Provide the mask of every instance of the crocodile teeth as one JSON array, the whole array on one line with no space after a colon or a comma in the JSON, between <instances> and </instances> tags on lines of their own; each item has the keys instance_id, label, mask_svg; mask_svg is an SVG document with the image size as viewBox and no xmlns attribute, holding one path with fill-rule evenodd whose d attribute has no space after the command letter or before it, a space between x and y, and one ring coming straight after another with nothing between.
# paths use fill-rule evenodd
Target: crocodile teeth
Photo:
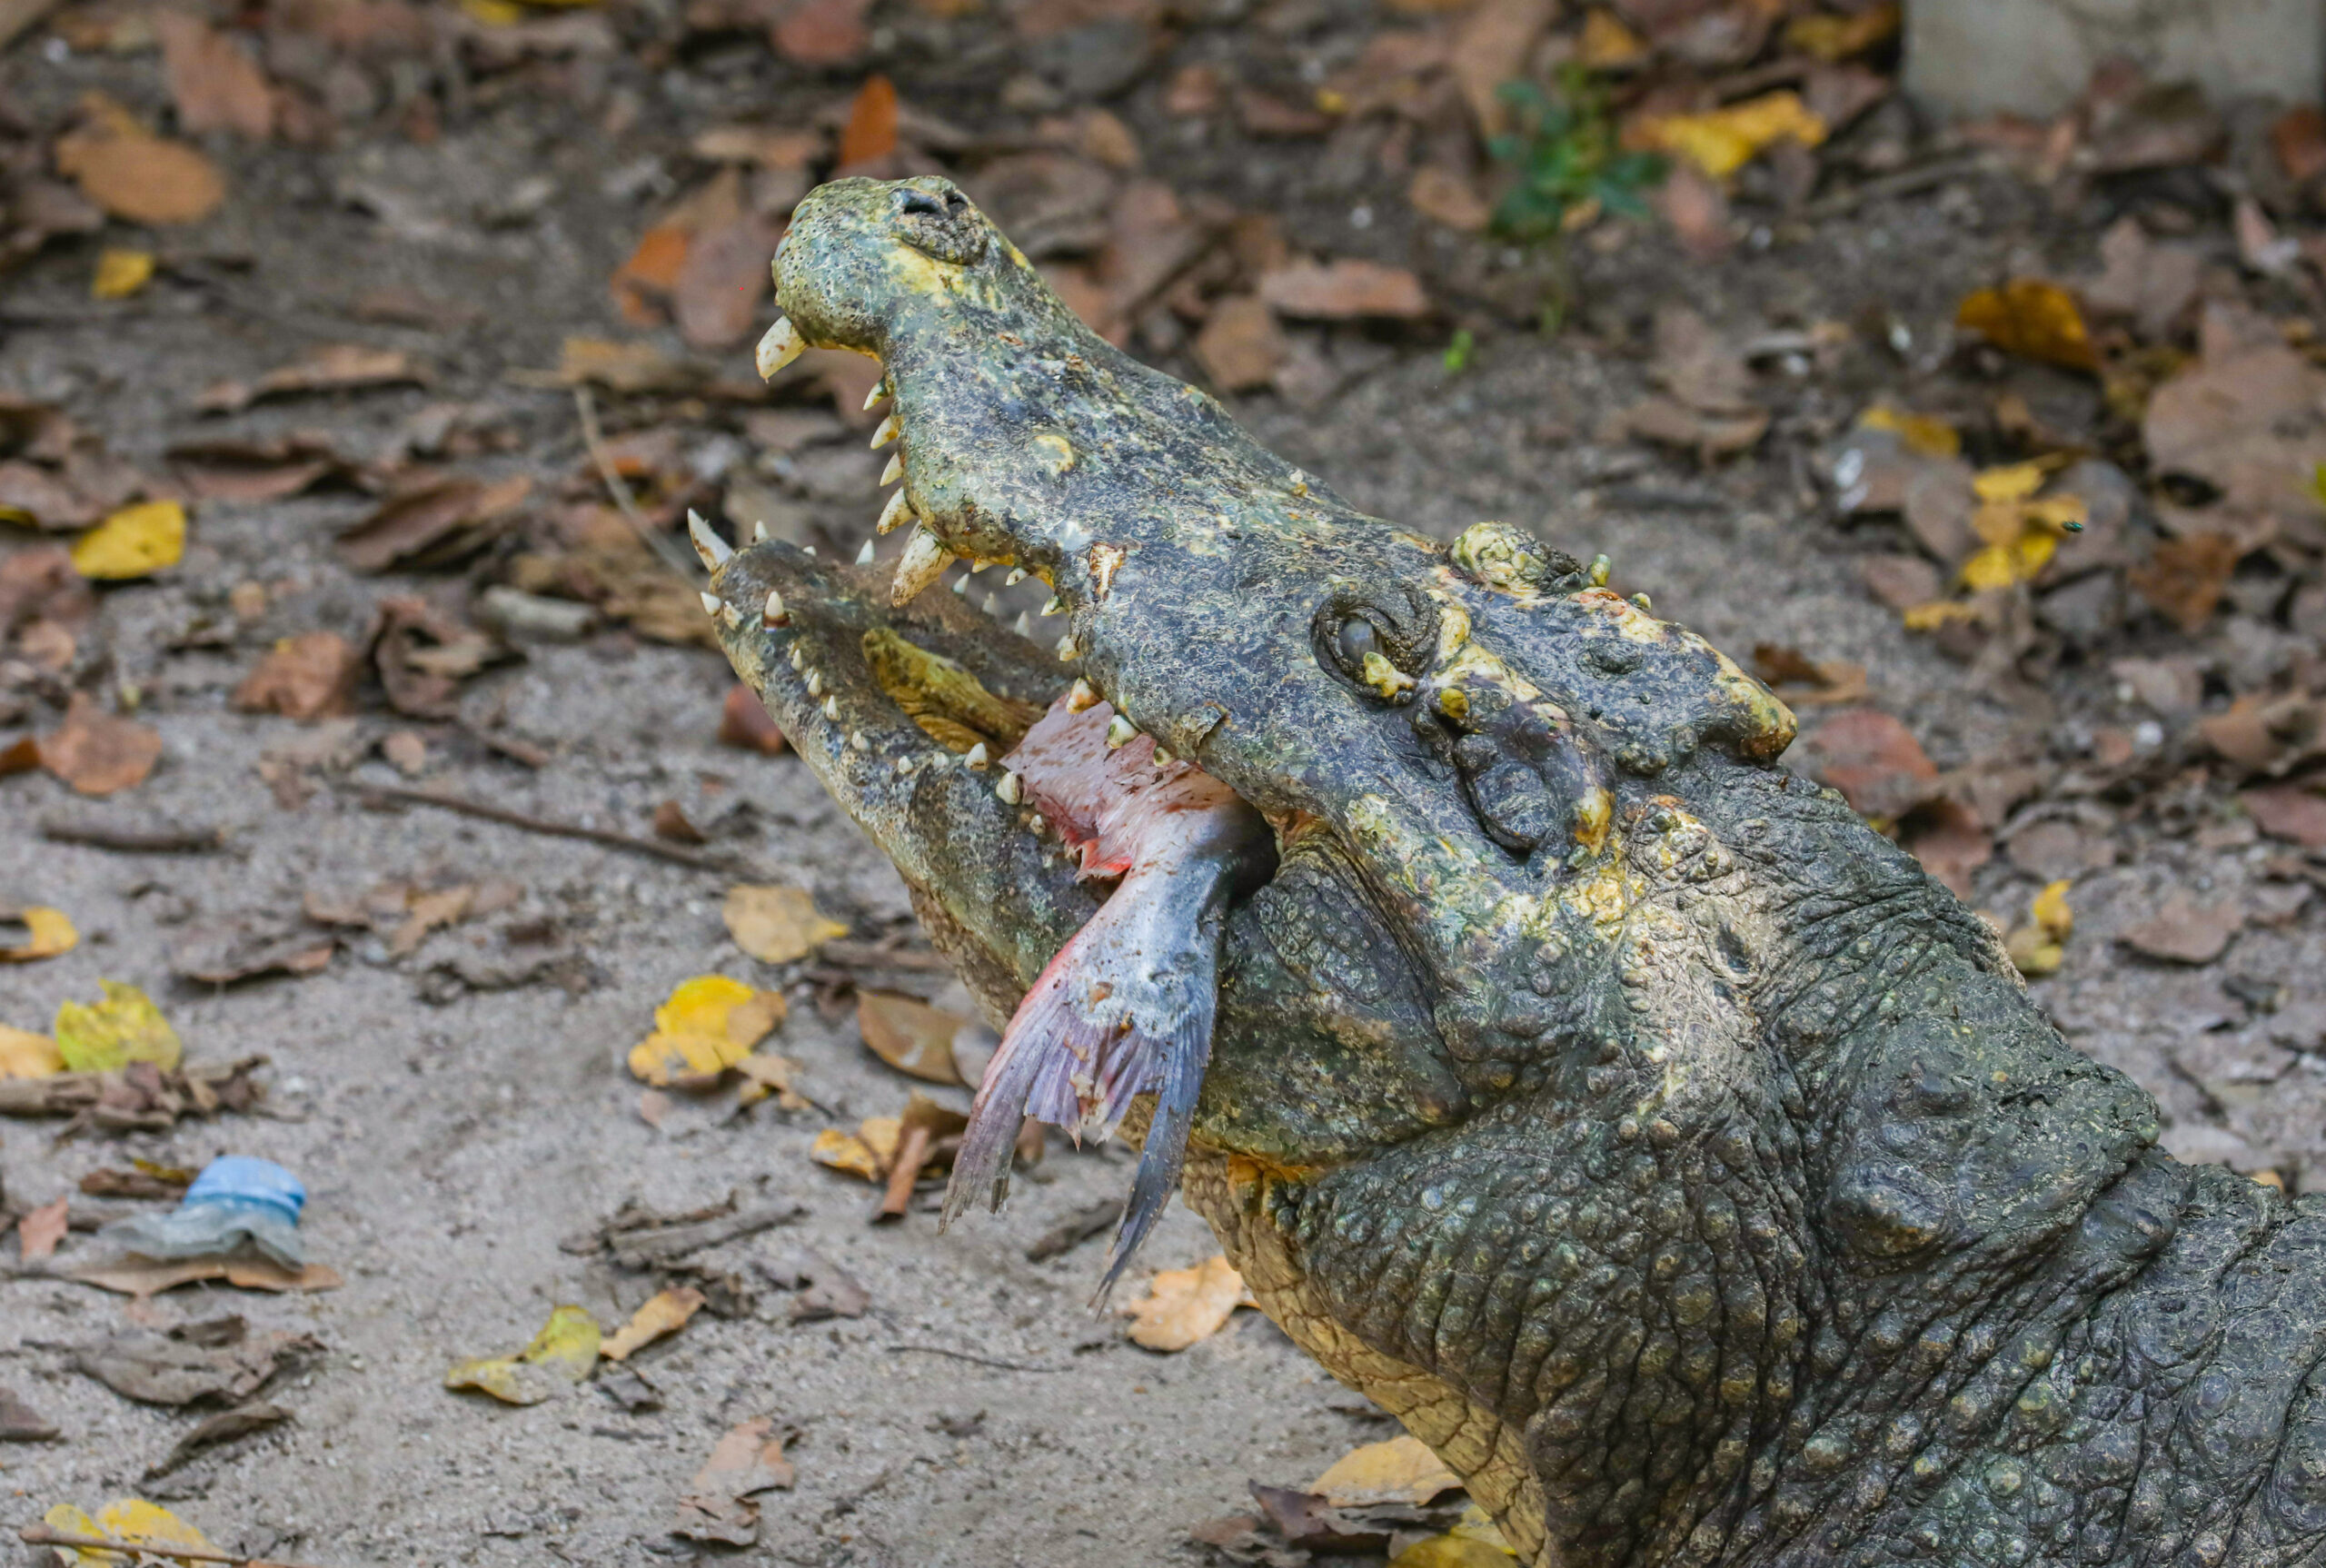
<instances>
[{"instance_id":1,"label":"crocodile teeth","mask_svg":"<svg viewBox=\"0 0 2326 1568\"><path fill-rule=\"evenodd\" d=\"M1079 657L1079 650L1070 633L1061 637L1056 646L1057 658L1061 661L1070 661Z\"/></svg>"},{"instance_id":2,"label":"crocodile teeth","mask_svg":"<svg viewBox=\"0 0 2326 1568\"><path fill-rule=\"evenodd\" d=\"M690 538L707 569L716 571L736 553L711 528L700 513L691 509L687 514Z\"/></svg>"},{"instance_id":3,"label":"crocodile teeth","mask_svg":"<svg viewBox=\"0 0 2326 1568\"><path fill-rule=\"evenodd\" d=\"M996 564L995 560L973 557L969 571L972 575L979 573Z\"/></svg>"},{"instance_id":4,"label":"crocodile teeth","mask_svg":"<svg viewBox=\"0 0 2326 1568\"><path fill-rule=\"evenodd\" d=\"M840 717L840 709L836 694L825 697L820 710L825 719L836 722Z\"/></svg>"},{"instance_id":5,"label":"crocodile teeth","mask_svg":"<svg viewBox=\"0 0 2326 1568\"><path fill-rule=\"evenodd\" d=\"M1020 637L1028 637L1031 636L1030 615L1025 611L1020 611L1013 622L1013 631Z\"/></svg>"},{"instance_id":6,"label":"crocodile teeth","mask_svg":"<svg viewBox=\"0 0 2326 1568\"><path fill-rule=\"evenodd\" d=\"M1118 749L1137 738L1140 732L1127 718L1118 713L1109 722L1106 734L1106 743L1110 749Z\"/></svg>"},{"instance_id":7,"label":"crocodile teeth","mask_svg":"<svg viewBox=\"0 0 2326 1568\"><path fill-rule=\"evenodd\" d=\"M893 482L902 477L903 471L900 455L891 454L877 482L882 485Z\"/></svg>"},{"instance_id":8,"label":"crocodile teeth","mask_svg":"<svg viewBox=\"0 0 2326 1568\"><path fill-rule=\"evenodd\" d=\"M860 752L868 751L870 747L861 731L850 730L848 735L847 744L850 749Z\"/></svg>"},{"instance_id":9,"label":"crocodile teeth","mask_svg":"<svg viewBox=\"0 0 2326 1568\"><path fill-rule=\"evenodd\" d=\"M997 595L989 592L981 602L980 609L988 616L998 614L999 601Z\"/></svg>"},{"instance_id":10,"label":"crocodile teeth","mask_svg":"<svg viewBox=\"0 0 2326 1568\"><path fill-rule=\"evenodd\" d=\"M1063 613L1067 608L1061 598L1054 595L1042 607L1039 612L1042 616L1047 617Z\"/></svg>"},{"instance_id":11,"label":"crocodile teeth","mask_svg":"<svg viewBox=\"0 0 2326 1568\"><path fill-rule=\"evenodd\" d=\"M863 412L869 412L889 395L888 388L884 380L874 383L868 392L862 406Z\"/></svg>"},{"instance_id":12,"label":"crocodile teeth","mask_svg":"<svg viewBox=\"0 0 2326 1568\"><path fill-rule=\"evenodd\" d=\"M856 558L855 564L861 566L872 564L875 560L875 551L873 541L868 538L862 545Z\"/></svg>"},{"instance_id":13,"label":"crocodile teeth","mask_svg":"<svg viewBox=\"0 0 2326 1568\"><path fill-rule=\"evenodd\" d=\"M990 760L989 751L986 744L981 741L975 744L964 758L964 765L970 769L981 770L989 766Z\"/></svg>"},{"instance_id":14,"label":"crocodile teeth","mask_svg":"<svg viewBox=\"0 0 2326 1568\"><path fill-rule=\"evenodd\" d=\"M1167 767L1176 760L1175 755L1158 744L1153 750L1153 760L1158 767Z\"/></svg>"},{"instance_id":15,"label":"crocodile teeth","mask_svg":"<svg viewBox=\"0 0 2326 1568\"><path fill-rule=\"evenodd\" d=\"M1100 700L1098 693L1087 679L1077 678L1066 699L1069 712L1081 712L1097 704Z\"/></svg>"},{"instance_id":16,"label":"crocodile teeth","mask_svg":"<svg viewBox=\"0 0 2326 1568\"><path fill-rule=\"evenodd\" d=\"M1589 564L1587 571L1587 580L1592 587L1605 587L1612 572L1612 561L1608 556L1603 553L1595 556Z\"/></svg>"},{"instance_id":17,"label":"crocodile teeth","mask_svg":"<svg viewBox=\"0 0 2326 1568\"><path fill-rule=\"evenodd\" d=\"M876 531L882 535L890 532L911 513L903 491L900 490L891 494L876 523Z\"/></svg>"},{"instance_id":18,"label":"crocodile teeth","mask_svg":"<svg viewBox=\"0 0 2326 1568\"><path fill-rule=\"evenodd\" d=\"M766 522L762 520L754 523L752 540L755 544L767 542L770 537Z\"/></svg>"},{"instance_id":19,"label":"crocodile teeth","mask_svg":"<svg viewBox=\"0 0 2326 1568\"><path fill-rule=\"evenodd\" d=\"M951 590L956 595L967 598L969 578L969 574L965 573L954 581Z\"/></svg>"},{"instance_id":20,"label":"crocodile teeth","mask_svg":"<svg viewBox=\"0 0 2326 1568\"><path fill-rule=\"evenodd\" d=\"M756 350L756 366L763 380L768 380L799 357L807 345L788 318L779 317L760 340Z\"/></svg>"},{"instance_id":21,"label":"crocodile teeth","mask_svg":"<svg viewBox=\"0 0 2326 1568\"><path fill-rule=\"evenodd\" d=\"M742 615L739 609L731 603L722 603L719 614L721 622L731 630L740 628L742 620Z\"/></svg>"},{"instance_id":22,"label":"crocodile teeth","mask_svg":"<svg viewBox=\"0 0 2326 1568\"><path fill-rule=\"evenodd\" d=\"M803 670L805 667L805 655L802 647L795 641L789 653L789 662L795 672Z\"/></svg>"},{"instance_id":23,"label":"crocodile teeth","mask_svg":"<svg viewBox=\"0 0 2326 1568\"><path fill-rule=\"evenodd\" d=\"M895 441L900 433L901 427L896 412L890 412L874 430L869 444L871 449L877 450Z\"/></svg>"},{"instance_id":24,"label":"crocodile teeth","mask_svg":"<svg viewBox=\"0 0 2326 1568\"><path fill-rule=\"evenodd\" d=\"M811 670L807 675L805 684L809 695L812 698L821 698L825 693L823 681L820 670Z\"/></svg>"},{"instance_id":25,"label":"crocodile teeth","mask_svg":"<svg viewBox=\"0 0 2326 1568\"><path fill-rule=\"evenodd\" d=\"M699 596L706 614L717 616L723 606L723 600L717 595L707 590L701 590Z\"/></svg>"},{"instance_id":26,"label":"crocodile teeth","mask_svg":"<svg viewBox=\"0 0 2326 1568\"><path fill-rule=\"evenodd\" d=\"M1015 771L1005 771L995 789L996 796L1005 803L1015 806L1022 801L1023 790L1019 777Z\"/></svg>"},{"instance_id":27,"label":"crocodile teeth","mask_svg":"<svg viewBox=\"0 0 2326 1568\"><path fill-rule=\"evenodd\" d=\"M1023 568L1012 568L1004 580L1004 587L1013 587L1026 579L1029 574Z\"/></svg>"},{"instance_id":28,"label":"crocodile teeth","mask_svg":"<svg viewBox=\"0 0 2326 1568\"><path fill-rule=\"evenodd\" d=\"M902 607L934 584L954 560L954 555L926 527L917 527L899 561L890 593L891 606Z\"/></svg>"},{"instance_id":29,"label":"crocodile teeth","mask_svg":"<svg viewBox=\"0 0 2326 1568\"><path fill-rule=\"evenodd\" d=\"M789 617L785 605L779 591L771 589L769 592L763 609L762 619L764 626L780 627L788 624ZM800 656L796 646L792 651L795 660Z\"/></svg>"}]
</instances>

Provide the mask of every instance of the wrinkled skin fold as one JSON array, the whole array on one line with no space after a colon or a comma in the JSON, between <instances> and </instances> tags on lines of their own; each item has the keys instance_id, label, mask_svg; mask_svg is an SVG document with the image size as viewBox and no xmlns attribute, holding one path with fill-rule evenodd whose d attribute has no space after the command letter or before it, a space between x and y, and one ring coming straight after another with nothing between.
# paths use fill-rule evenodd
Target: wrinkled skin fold
<instances>
[{"instance_id":1,"label":"wrinkled skin fold","mask_svg":"<svg viewBox=\"0 0 2326 1568\"><path fill-rule=\"evenodd\" d=\"M1040 712L1079 676L1141 732L1234 790L1275 832L1275 871L1220 920L1216 1034L1189 1131L1184 1186L1273 1318L1334 1374L1380 1401L1456 1468L1531 1564L2326 1563L2326 1206L2166 1157L2149 1097L2059 1039L1983 926L1831 794L1776 769L1792 715L1720 654L1516 528L1480 523L1450 547L1365 515L1247 439L1209 397L1128 359L1082 328L960 192L929 178L828 184L800 205L776 263L780 306L804 342L876 354L887 368L914 539L901 569L842 567L770 543L723 559L714 575L725 648L810 767L900 869L925 923L998 1026L1102 898L994 763L1017 739L993 714ZM1010 562L1055 588L1063 650L1013 634L930 584L952 555ZM899 680L882 639L899 639L975 679Z\"/></svg>"}]
</instances>

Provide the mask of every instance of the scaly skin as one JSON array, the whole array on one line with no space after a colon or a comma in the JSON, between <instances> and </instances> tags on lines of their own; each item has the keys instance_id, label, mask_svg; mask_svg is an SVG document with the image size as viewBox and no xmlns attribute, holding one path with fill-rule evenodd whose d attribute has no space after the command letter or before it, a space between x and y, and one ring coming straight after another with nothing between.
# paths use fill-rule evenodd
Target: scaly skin
<instances>
[{"instance_id":1,"label":"scaly skin","mask_svg":"<svg viewBox=\"0 0 2326 1568\"><path fill-rule=\"evenodd\" d=\"M1158 741L1230 785L1277 829L1277 874L1228 918L1215 1047L1184 1185L1273 1317L1332 1372L1382 1402L1463 1474L1533 1564L2326 1563L2326 1206L2164 1156L2150 1097L2061 1042L1985 928L1834 796L1774 769L1792 716L1725 658L1514 529L1481 523L1451 548L1364 515L1246 438L1209 397L1128 359L1086 331L945 181L835 182L801 204L776 265L781 305L805 342L879 355L897 402L907 499L921 527L897 609L888 570L840 568L773 543L742 551L716 572L727 650L807 761L905 875L927 924L997 1022L1095 904L1065 855L955 749L1007 725L932 733L904 712L937 700L877 674L863 642L876 630L959 661L987 692L1039 709L1079 673ZM1067 662L925 585L948 551L1015 562L1051 582L1067 612Z\"/></svg>"}]
</instances>

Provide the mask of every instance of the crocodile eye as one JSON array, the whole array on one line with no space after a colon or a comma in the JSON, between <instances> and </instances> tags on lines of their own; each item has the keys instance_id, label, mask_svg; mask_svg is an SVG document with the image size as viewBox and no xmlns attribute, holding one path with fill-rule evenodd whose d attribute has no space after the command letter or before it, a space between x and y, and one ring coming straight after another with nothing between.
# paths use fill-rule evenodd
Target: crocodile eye
<instances>
[{"instance_id":1,"label":"crocodile eye","mask_svg":"<svg viewBox=\"0 0 2326 1568\"><path fill-rule=\"evenodd\" d=\"M1349 615L1342 620L1335 637L1335 650L1342 666L1352 674L1362 677L1367 654L1383 652L1380 636L1373 622L1361 615Z\"/></svg>"}]
</instances>

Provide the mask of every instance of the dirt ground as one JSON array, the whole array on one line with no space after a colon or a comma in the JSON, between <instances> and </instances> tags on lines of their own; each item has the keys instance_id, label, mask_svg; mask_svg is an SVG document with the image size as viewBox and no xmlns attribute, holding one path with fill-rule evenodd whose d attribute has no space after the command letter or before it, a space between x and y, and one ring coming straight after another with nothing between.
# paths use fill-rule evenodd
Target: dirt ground
<instances>
[{"instance_id":1,"label":"dirt ground","mask_svg":"<svg viewBox=\"0 0 2326 1568\"><path fill-rule=\"evenodd\" d=\"M855 59L810 67L651 5L619 14L616 48L482 52L480 22L436 35L469 65L448 79L366 54L323 132L199 138L233 176L224 203L197 224L55 240L0 279L0 394L62 412L156 495L192 496L184 560L153 578L104 586L57 662L0 612L0 746L56 730L75 690L159 732L152 776L100 801L39 769L0 779L0 901L65 909L81 938L64 957L0 968L0 1022L35 1030L104 978L144 987L201 1062L266 1056L263 1110L128 1134L0 1122L0 1192L19 1214L71 1192L77 1223L142 1206L78 1193L97 1168L263 1155L305 1180L307 1246L343 1284L305 1295L194 1286L136 1305L27 1264L0 1280L0 1382L63 1431L56 1441L0 1445L1 1523L134 1493L162 1500L235 1549L321 1564L609 1563L727 1553L671 1536L676 1501L722 1432L759 1415L792 1429L793 1489L765 1494L754 1560L831 1565L1207 1562L1187 1532L1395 1429L1252 1312L1179 1355L1150 1355L1087 1307L1103 1243L1029 1263L1037 1236L1128 1185L1128 1157L1052 1144L1008 1212L937 1235L929 1191L900 1224L868 1224L878 1190L810 1160L817 1132L898 1110L910 1085L860 1043L850 987L934 990L927 971L755 962L729 939L720 905L735 881L804 886L856 944L918 944L902 888L798 763L718 740L730 672L706 646L674 645L572 563L622 528L583 441L569 339L638 342L701 368L689 386L594 389L591 411L655 526L693 504L852 554L878 510L878 455L813 387L756 392L747 332L713 347L620 309L607 285L660 212L706 178L689 139L734 119L830 134L871 66L893 72L909 109L894 165L951 168L972 195L1039 122L1106 96L1145 174L1212 216L1272 213L1297 251L1411 266L1431 304L1392 319L1293 319L1271 379L1228 400L1261 439L1369 510L1447 536L1484 516L1524 520L1742 658L1759 646L1864 668L1861 693L1804 703L1803 770L1839 766L1819 727L1861 710L1902 719L1926 763L1884 761L1872 782L1928 861L1967 836L1959 886L2013 928L2044 886L2066 881L2075 927L2033 994L2073 1041L2160 1097L2172 1148L2307 1191L2326 1184L2326 944L2302 839L2260 829L2240 790L2299 786L2311 749L2241 763L2203 726L2252 693L2291 701L2318 685L2317 533L2305 517L2236 554L2193 626L2124 590L2077 621L2045 577L1983 600L1971 632L1913 633L1868 587L1868 565L1928 546L1894 515L1843 516L1834 463L1859 413L1884 397L1949 418L1983 463L2053 450L2121 459L2143 551L2196 531L2146 516L2234 501L2169 487L2093 376L1970 347L1953 325L1964 295L2009 276L2092 277L2107 226L2128 214L2204 253L2203 298L2162 334L2190 356L2205 301L2285 322L2315 316L2314 281L2242 266L2226 184L2153 171L2061 192L1943 139L1892 103L1829 151L1827 196L1894 163L1848 151L1888 136L1943 178L1822 209L1744 181L1717 259L1653 223L1581 235L1582 308L1560 336L1532 331L1531 254L1423 220L1376 144L1170 107L1191 64L1289 94L1347 68L1387 23L1362 8L1280 5L1174 17L1122 66L1099 20L1034 42L992 17L880 10ZM674 1214L728 1200L805 1213L690 1259L727 1294L634 1365L660 1402L601 1383L524 1409L441 1386L452 1362L517 1350L560 1302L618 1323L660 1283L563 1247L632 1200ZM134 1322L165 1327L230 1314L319 1339L321 1355L265 1394L292 1421L146 1479L202 1413L131 1404L75 1368L76 1351ZM623 1059L673 984L709 972L786 992L791 1010L775 1040L818 1109L681 1103L651 1126ZM376 888L509 884L513 902L393 950L387 928L345 927L321 972L208 985L184 978L185 945L245 918L325 935L302 915ZM601 624L577 642L513 639L432 705L387 680L369 640L384 600L422 594L460 629L483 623L481 590L507 583L601 602ZM174 113L151 49L86 45L134 7L75 6L0 55L0 106L30 144L103 92L166 128ZM1691 304L1732 354L1767 429L1715 461L1625 423L1659 384L1658 310ZM395 495L448 476L534 482L481 551L360 571L336 537ZM231 700L277 640L319 630L365 656L350 713L305 722ZM263 443L311 431L343 467L305 491L238 500L189 479L188 442ZM333 343L406 354L427 381L270 398L213 415L198 401ZM366 794L414 788L647 839L670 802L708 838L701 867ZM1116 323L1137 352L1200 378L1190 337L1220 294ZM220 829L219 852L150 854L57 840L90 825ZM870 1295L863 1315L793 1322L797 1276L838 1268ZM89 299L100 243L150 246L158 273L128 299ZM1175 1206L1143 1263L1184 1267L1217 1251L1199 1222ZM2190 913L2232 920L2225 942L2174 956L2150 928ZM1105 293L1115 234L1060 246L1067 281ZM0 557L65 537L0 523ZM100 1256L104 1242L76 1227L54 1266Z\"/></svg>"}]
</instances>

